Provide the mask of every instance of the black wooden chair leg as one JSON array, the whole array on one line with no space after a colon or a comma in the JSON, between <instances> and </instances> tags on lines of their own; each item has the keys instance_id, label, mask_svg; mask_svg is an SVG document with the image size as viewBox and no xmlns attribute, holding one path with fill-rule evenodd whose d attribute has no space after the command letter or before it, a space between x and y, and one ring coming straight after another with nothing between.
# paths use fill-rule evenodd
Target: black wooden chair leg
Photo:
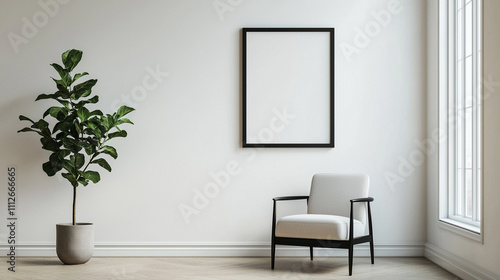
<instances>
[{"instance_id":1,"label":"black wooden chair leg","mask_svg":"<svg viewBox=\"0 0 500 280\"><path fill-rule=\"evenodd\" d=\"M310 250L310 259L312 262L313 258L313 248L311 245Z\"/></svg>"},{"instance_id":2,"label":"black wooden chair leg","mask_svg":"<svg viewBox=\"0 0 500 280\"><path fill-rule=\"evenodd\" d=\"M274 269L275 263L275 245L274 240L271 245L271 268Z\"/></svg>"},{"instance_id":3,"label":"black wooden chair leg","mask_svg":"<svg viewBox=\"0 0 500 280\"><path fill-rule=\"evenodd\" d=\"M349 259L348 263L349 261L349 276L352 276L353 259L353 245L350 245L349 248L348 259Z\"/></svg>"},{"instance_id":4,"label":"black wooden chair leg","mask_svg":"<svg viewBox=\"0 0 500 280\"><path fill-rule=\"evenodd\" d=\"M371 264L374 264L374 250L373 241L371 241L370 244L370 248L371 260Z\"/></svg>"}]
</instances>

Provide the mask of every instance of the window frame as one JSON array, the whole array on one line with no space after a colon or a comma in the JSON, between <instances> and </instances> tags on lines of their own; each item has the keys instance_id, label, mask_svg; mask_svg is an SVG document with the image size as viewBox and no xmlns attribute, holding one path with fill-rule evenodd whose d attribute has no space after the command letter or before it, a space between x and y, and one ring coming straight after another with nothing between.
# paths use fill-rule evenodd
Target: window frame
<instances>
[{"instance_id":1,"label":"window frame","mask_svg":"<svg viewBox=\"0 0 500 280\"><path fill-rule=\"evenodd\" d=\"M439 0L439 106L439 131L447 136L439 144L439 223L440 227L470 238L479 242L483 242L483 181L483 154L484 140L482 100L483 88L482 78L483 68L483 54L482 50L483 30L483 0L461 0L461 9L454 5L458 0ZM467 108L466 95L467 85L465 68L466 60L469 56L466 52L465 40L461 40L461 57L457 57L457 44L455 28L457 28L459 16L453 16L463 9L461 25L462 30L461 39L465 36L466 31L465 8L470 2L471 8L471 31L472 35L471 58L471 79L470 83L471 97L470 109L471 113L471 148L472 158L470 168L466 165L466 157L467 149L462 146L458 156L456 146L460 146L460 140L466 143L465 116ZM466 169L471 169L472 195L471 217L467 218L466 199ZM460 168L462 171L461 179L464 186L459 191L456 179ZM457 141L455 129L459 124L462 130L463 138ZM459 93L461 97L461 108L457 109ZM458 195L462 195L460 205L456 205ZM458 73L460 73L461 85L457 84ZM462 117L456 113L463 110ZM458 70L461 58L463 62ZM457 214L461 208L462 213Z\"/></svg>"}]
</instances>

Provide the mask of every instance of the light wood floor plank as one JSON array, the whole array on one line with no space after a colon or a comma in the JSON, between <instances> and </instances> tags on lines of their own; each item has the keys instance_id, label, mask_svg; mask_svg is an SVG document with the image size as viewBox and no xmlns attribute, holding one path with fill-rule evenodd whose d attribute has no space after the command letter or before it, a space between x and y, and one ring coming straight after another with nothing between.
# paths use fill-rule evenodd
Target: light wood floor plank
<instances>
[{"instance_id":1,"label":"light wood floor plank","mask_svg":"<svg viewBox=\"0 0 500 280\"><path fill-rule=\"evenodd\" d=\"M56 258L21 258L17 260L15 273L9 272L5 264L0 272L0 279L27 280L130 280L134 279L143 280L173 279L178 280L187 279L191 280L220 279L242 280L269 279L292 280L338 279L403 280L423 279L430 280L458 280L458 278L442 269L425 258L376 258L374 265L370 264L369 258L355 258L352 278L348 276L347 258L317 258L312 262L305 258L277 258L275 270L270 270L270 258L99 258L95 257L86 264L82 265L64 265Z\"/></svg>"}]
</instances>

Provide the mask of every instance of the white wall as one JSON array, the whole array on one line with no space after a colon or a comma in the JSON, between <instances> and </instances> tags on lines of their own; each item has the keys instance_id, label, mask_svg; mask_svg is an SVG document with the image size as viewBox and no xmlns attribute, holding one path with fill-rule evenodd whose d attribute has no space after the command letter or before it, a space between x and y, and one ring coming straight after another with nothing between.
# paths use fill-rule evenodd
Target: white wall
<instances>
[{"instance_id":1,"label":"white wall","mask_svg":"<svg viewBox=\"0 0 500 280\"><path fill-rule=\"evenodd\" d=\"M2 90L0 109L0 161L3 170L12 165L18 168L18 242L22 245L53 245L55 241L55 224L71 220L71 188L67 182L46 176L40 168L49 155L42 150L35 134L15 134L24 124L16 119L20 113L36 118L50 105L48 101L33 102L37 94L54 92L55 87L49 77L56 74L48 64L60 61L60 54L71 47L84 50L84 58L77 70L90 72L90 77L100 79L94 91L100 95L100 108L106 111L128 102L138 110L129 116L136 124L128 129L129 137L115 142L119 155L118 161L111 161L113 173L101 172L102 182L79 189L78 220L96 223L96 244L121 246L147 244L154 246L169 244L265 244L270 238L271 198L278 195L307 194L312 174L320 172L365 172L371 176L371 194L375 199L373 206L375 240L378 245L418 245L426 241L426 170L424 161L415 154L418 141L426 137L426 1L348 0L326 1L287 0L265 1L190 0L186 1L64 1L43 0L39 3L51 3L48 14L37 1L3 1L0 19L0 75ZM240 142L240 32L242 27L336 27L335 149L242 149ZM192 206L195 193L214 180L210 174L223 172L229 164L237 168L224 189L186 222L179 209L181 204ZM141 95L138 91L152 71L162 74L147 81L157 83ZM0 190L0 220L6 220L6 189ZM12 44L12 33L25 37L22 43ZM23 27L35 17L36 30ZM7 173L2 170L0 179L5 182ZM5 236L5 226L0 231Z\"/></svg>"},{"instance_id":2,"label":"white wall","mask_svg":"<svg viewBox=\"0 0 500 280\"><path fill-rule=\"evenodd\" d=\"M500 2L495 0L484 0L484 81L484 90L484 203L483 207L484 215L484 244L466 238L439 227L438 222L438 162L437 153L430 154L428 158L428 227L427 238L431 246L430 255L433 259L465 279L498 279L500 272L499 262L500 258L500 247L498 215L500 214L500 205L497 200L500 195L498 184L500 177L498 172L500 153L498 146L500 142L500 129L498 125L500 100L499 89L500 71L499 62L500 37L498 33L500 6ZM438 23L437 19L438 1L429 1L429 33L428 111L428 135L436 130L438 125L438 102L437 49ZM461 263L465 260L470 263L467 267L463 267L457 270L451 266Z\"/></svg>"}]
</instances>

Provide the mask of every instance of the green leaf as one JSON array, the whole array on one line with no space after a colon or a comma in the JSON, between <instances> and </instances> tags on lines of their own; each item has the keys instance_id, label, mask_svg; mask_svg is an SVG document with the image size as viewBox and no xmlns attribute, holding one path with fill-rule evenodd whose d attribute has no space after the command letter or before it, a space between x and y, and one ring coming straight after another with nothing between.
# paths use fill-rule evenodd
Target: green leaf
<instances>
[{"instance_id":1,"label":"green leaf","mask_svg":"<svg viewBox=\"0 0 500 280\"><path fill-rule=\"evenodd\" d=\"M85 132L87 132L87 134L92 134L92 133L96 134L96 131L100 136L101 131L97 126L97 125L90 120L87 123L87 129L86 127Z\"/></svg>"},{"instance_id":2,"label":"green leaf","mask_svg":"<svg viewBox=\"0 0 500 280\"><path fill-rule=\"evenodd\" d=\"M77 122L75 122L73 127L76 133L77 134L73 136L76 138L78 138L78 137L82 132L83 128L81 124Z\"/></svg>"},{"instance_id":3,"label":"green leaf","mask_svg":"<svg viewBox=\"0 0 500 280\"><path fill-rule=\"evenodd\" d=\"M85 100L85 104L90 103L90 104L94 104L98 102L99 100L99 95L98 97L97 95L87 100ZM101 114L102 116L102 113Z\"/></svg>"},{"instance_id":4,"label":"green leaf","mask_svg":"<svg viewBox=\"0 0 500 280\"><path fill-rule=\"evenodd\" d=\"M66 159L62 161L62 165L64 169L70 173L70 174L74 176L72 177L76 176L75 169L72 162L70 160L66 160ZM76 182L76 177L75 180Z\"/></svg>"},{"instance_id":5,"label":"green leaf","mask_svg":"<svg viewBox=\"0 0 500 280\"><path fill-rule=\"evenodd\" d=\"M60 109L59 111L55 117L58 121L65 121L67 117L68 113L68 109L65 107L61 107L61 111Z\"/></svg>"},{"instance_id":6,"label":"green leaf","mask_svg":"<svg viewBox=\"0 0 500 280\"><path fill-rule=\"evenodd\" d=\"M28 127L26 127L22 129L17 131L18 133L21 132L35 132L41 136L43 136L43 134L41 132Z\"/></svg>"},{"instance_id":7,"label":"green leaf","mask_svg":"<svg viewBox=\"0 0 500 280\"><path fill-rule=\"evenodd\" d=\"M91 123L101 131L101 133L106 133L107 130L106 129L103 124L103 116L94 116L96 117L89 118L88 123L89 124Z\"/></svg>"},{"instance_id":8,"label":"green leaf","mask_svg":"<svg viewBox=\"0 0 500 280\"><path fill-rule=\"evenodd\" d=\"M27 117L23 115L20 115L19 118L20 122L21 121L25 120L31 122L33 125L34 123L34 121Z\"/></svg>"},{"instance_id":9,"label":"green leaf","mask_svg":"<svg viewBox=\"0 0 500 280\"><path fill-rule=\"evenodd\" d=\"M73 94L75 98L75 100L77 100L82 97L86 97L90 95L92 87L96 84L98 80L96 79L91 79L75 86L74 86L73 90Z\"/></svg>"},{"instance_id":10,"label":"green leaf","mask_svg":"<svg viewBox=\"0 0 500 280\"><path fill-rule=\"evenodd\" d=\"M62 78L68 74L68 71L58 64L57 63L53 63L51 64L50 64L59 74L61 78Z\"/></svg>"},{"instance_id":11,"label":"green leaf","mask_svg":"<svg viewBox=\"0 0 500 280\"><path fill-rule=\"evenodd\" d=\"M91 145L97 148L99 145L99 141L95 139L97 138L94 137L88 137L85 139L89 146L90 145Z\"/></svg>"},{"instance_id":12,"label":"green leaf","mask_svg":"<svg viewBox=\"0 0 500 280\"><path fill-rule=\"evenodd\" d=\"M65 99L69 99L70 97L70 93L68 89L66 88L62 89L64 90L59 90L53 95L57 95L55 96L59 98L59 97Z\"/></svg>"},{"instance_id":13,"label":"green leaf","mask_svg":"<svg viewBox=\"0 0 500 280\"><path fill-rule=\"evenodd\" d=\"M61 160L59 156L59 151L57 151L53 153L49 156L49 160L54 163L55 162L59 162L57 163L62 164Z\"/></svg>"},{"instance_id":14,"label":"green leaf","mask_svg":"<svg viewBox=\"0 0 500 280\"><path fill-rule=\"evenodd\" d=\"M82 72L84 73L75 74L74 79L73 77L73 82L74 82L80 78L86 75L88 75L88 73L86 72Z\"/></svg>"},{"instance_id":15,"label":"green leaf","mask_svg":"<svg viewBox=\"0 0 500 280\"><path fill-rule=\"evenodd\" d=\"M103 114L101 110L95 110L91 112L90 111L90 116L102 116Z\"/></svg>"},{"instance_id":16,"label":"green leaf","mask_svg":"<svg viewBox=\"0 0 500 280\"><path fill-rule=\"evenodd\" d=\"M80 177L78 180L78 183L80 183L84 186L87 186L89 182L88 180Z\"/></svg>"},{"instance_id":17,"label":"green leaf","mask_svg":"<svg viewBox=\"0 0 500 280\"><path fill-rule=\"evenodd\" d=\"M56 123L53 129L53 133L57 132L55 131L60 131L64 133L64 134L60 136L68 137L67 136L71 126L71 123L65 120L66 121ZM57 139L61 139L60 137L56 136Z\"/></svg>"},{"instance_id":18,"label":"green leaf","mask_svg":"<svg viewBox=\"0 0 500 280\"><path fill-rule=\"evenodd\" d=\"M76 153L81 150L82 147L79 145L79 141L76 140L71 138L70 138L67 137L62 139L62 142L65 148L71 151Z\"/></svg>"},{"instance_id":19,"label":"green leaf","mask_svg":"<svg viewBox=\"0 0 500 280\"><path fill-rule=\"evenodd\" d=\"M81 121L83 122L87 120L90 116L90 113L88 109L84 107L82 107L78 109L77 114Z\"/></svg>"},{"instance_id":20,"label":"green leaf","mask_svg":"<svg viewBox=\"0 0 500 280\"><path fill-rule=\"evenodd\" d=\"M39 129L42 134L47 137L50 137L51 135L51 133L48 127L48 123L45 120L41 119L40 120L32 124L31 128L35 128Z\"/></svg>"},{"instance_id":21,"label":"green leaf","mask_svg":"<svg viewBox=\"0 0 500 280\"><path fill-rule=\"evenodd\" d=\"M62 99L55 99L66 108L68 109L70 108L69 104L70 106L70 102Z\"/></svg>"},{"instance_id":22,"label":"green leaf","mask_svg":"<svg viewBox=\"0 0 500 280\"><path fill-rule=\"evenodd\" d=\"M87 124L87 128L85 129L85 133L87 133L89 135L94 135L98 138L100 139L102 135L101 132L101 131L98 126L93 123L94 122L89 121Z\"/></svg>"},{"instance_id":23,"label":"green leaf","mask_svg":"<svg viewBox=\"0 0 500 280\"><path fill-rule=\"evenodd\" d=\"M36 128L43 129L48 128L48 124L45 120L41 119L38 121L33 123L32 128Z\"/></svg>"},{"instance_id":24,"label":"green leaf","mask_svg":"<svg viewBox=\"0 0 500 280\"><path fill-rule=\"evenodd\" d=\"M63 80L59 80L52 78L53 80L56 84L59 91L68 91L67 87L70 86Z\"/></svg>"},{"instance_id":25,"label":"green leaf","mask_svg":"<svg viewBox=\"0 0 500 280\"><path fill-rule=\"evenodd\" d=\"M99 101L99 97L96 95L89 99L81 101L78 103L77 103L75 107L79 107L78 108L90 103L90 104L94 104L98 102Z\"/></svg>"},{"instance_id":26,"label":"green leaf","mask_svg":"<svg viewBox=\"0 0 500 280\"><path fill-rule=\"evenodd\" d=\"M127 136L127 132L124 130L120 130L122 131L114 132L115 133L110 133L108 134L108 138L110 139L118 137L125 137Z\"/></svg>"},{"instance_id":27,"label":"green leaf","mask_svg":"<svg viewBox=\"0 0 500 280\"><path fill-rule=\"evenodd\" d=\"M74 90L76 91L83 90L91 89L97 82L99 80L95 79L91 79L74 86Z\"/></svg>"},{"instance_id":28,"label":"green leaf","mask_svg":"<svg viewBox=\"0 0 500 280\"><path fill-rule=\"evenodd\" d=\"M96 183L100 181L100 176L98 172L92 171L87 171L82 173L81 172L81 176L86 179L92 181L94 183Z\"/></svg>"},{"instance_id":29,"label":"green leaf","mask_svg":"<svg viewBox=\"0 0 500 280\"><path fill-rule=\"evenodd\" d=\"M67 85L61 80L57 80L53 78L52 78L55 83L56 83L58 91L52 96L50 98L54 99L58 97L63 97L61 98L67 99L70 97L70 93Z\"/></svg>"},{"instance_id":30,"label":"green leaf","mask_svg":"<svg viewBox=\"0 0 500 280\"><path fill-rule=\"evenodd\" d=\"M77 186L78 184L78 183L74 175L69 173L62 173L62 176L68 180L72 185L73 186Z\"/></svg>"},{"instance_id":31,"label":"green leaf","mask_svg":"<svg viewBox=\"0 0 500 280\"><path fill-rule=\"evenodd\" d=\"M120 119L122 117L135 110L136 109L123 105L118 110L116 114L117 119Z\"/></svg>"},{"instance_id":32,"label":"green leaf","mask_svg":"<svg viewBox=\"0 0 500 280\"><path fill-rule=\"evenodd\" d=\"M57 71L60 76L62 81L68 86L72 84L72 79L70 75L69 76L69 71L63 68L63 67L56 63L54 63L50 65Z\"/></svg>"},{"instance_id":33,"label":"green leaf","mask_svg":"<svg viewBox=\"0 0 500 280\"><path fill-rule=\"evenodd\" d=\"M34 100L36 101L46 99L54 99L58 97L57 94L41 94Z\"/></svg>"},{"instance_id":34,"label":"green leaf","mask_svg":"<svg viewBox=\"0 0 500 280\"><path fill-rule=\"evenodd\" d=\"M126 118L122 118L120 119L116 122L116 126L120 125L125 123L134 124L133 122Z\"/></svg>"},{"instance_id":35,"label":"green leaf","mask_svg":"<svg viewBox=\"0 0 500 280\"><path fill-rule=\"evenodd\" d=\"M43 114L43 118L44 118L48 115L50 114L51 109L56 108L54 109L58 109L60 108L55 106L53 107L49 107Z\"/></svg>"},{"instance_id":36,"label":"green leaf","mask_svg":"<svg viewBox=\"0 0 500 280\"><path fill-rule=\"evenodd\" d=\"M84 149L87 155L93 155L96 151L96 146L94 145L88 144L90 145L86 145L85 144Z\"/></svg>"},{"instance_id":37,"label":"green leaf","mask_svg":"<svg viewBox=\"0 0 500 280\"><path fill-rule=\"evenodd\" d=\"M101 158L100 159L96 159L91 162L93 164L97 164L104 168L105 169L110 172L112 171L111 167L107 161L105 159Z\"/></svg>"},{"instance_id":38,"label":"green leaf","mask_svg":"<svg viewBox=\"0 0 500 280\"><path fill-rule=\"evenodd\" d=\"M42 147L43 149L55 152L59 151L61 144L50 137L42 137L40 140L41 144L42 142Z\"/></svg>"},{"instance_id":39,"label":"green leaf","mask_svg":"<svg viewBox=\"0 0 500 280\"><path fill-rule=\"evenodd\" d=\"M53 167L57 168L59 170L63 168L62 162L63 164L63 157L62 159L59 151L52 153L49 157L49 161Z\"/></svg>"},{"instance_id":40,"label":"green leaf","mask_svg":"<svg viewBox=\"0 0 500 280\"><path fill-rule=\"evenodd\" d=\"M80 169L84 166L85 162L85 156L83 154L79 153L77 154L76 155L76 168L79 169Z\"/></svg>"},{"instance_id":41,"label":"green leaf","mask_svg":"<svg viewBox=\"0 0 500 280\"><path fill-rule=\"evenodd\" d=\"M115 122L113 117L110 115L108 114L104 116L100 119L100 123L104 128L105 126L105 130L108 131L114 127L115 126Z\"/></svg>"},{"instance_id":42,"label":"green leaf","mask_svg":"<svg viewBox=\"0 0 500 280\"><path fill-rule=\"evenodd\" d=\"M77 153L76 156L76 162L75 160L75 156L73 155L70 156L70 161L74 168L75 166L77 170L78 170L84 166L85 162L85 156L83 154Z\"/></svg>"},{"instance_id":43,"label":"green leaf","mask_svg":"<svg viewBox=\"0 0 500 280\"><path fill-rule=\"evenodd\" d=\"M114 158L115 160L118 156L118 155L115 148L110 146L104 146L101 148L101 152L105 154L107 154Z\"/></svg>"},{"instance_id":44,"label":"green leaf","mask_svg":"<svg viewBox=\"0 0 500 280\"><path fill-rule=\"evenodd\" d=\"M62 61L68 71L69 72L70 72L77 66L80 61L82 57L82 51L73 49L71 49L62 54Z\"/></svg>"},{"instance_id":45,"label":"green leaf","mask_svg":"<svg viewBox=\"0 0 500 280\"><path fill-rule=\"evenodd\" d=\"M43 171L50 177L55 175L61 168L59 168L55 166L49 161L44 163L43 162L42 167Z\"/></svg>"},{"instance_id":46,"label":"green leaf","mask_svg":"<svg viewBox=\"0 0 500 280\"><path fill-rule=\"evenodd\" d=\"M70 152L72 151L63 149L59 151L58 154L59 159L63 160L66 157L72 153Z\"/></svg>"},{"instance_id":47,"label":"green leaf","mask_svg":"<svg viewBox=\"0 0 500 280\"><path fill-rule=\"evenodd\" d=\"M63 132L60 132L56 134L55 138L57 141L61 141L63 138L67 137L67 133ZM57 132L54 129L53 133Z\"/></svg>"},{"instance_id":48,"label":"green leaf","mask_svg":"<svg viewBox=\"0 0 500 280\"><path fill-rule=\"evenodd\" d=\"M53 106L52 108L51 106L48 110L47 109L43 115L43 119L44 118L48 115L50 115L55 118L61 121L65 119L68 113L68 109L66 107L62 107Z\"/></svg>"}]
</instances>

